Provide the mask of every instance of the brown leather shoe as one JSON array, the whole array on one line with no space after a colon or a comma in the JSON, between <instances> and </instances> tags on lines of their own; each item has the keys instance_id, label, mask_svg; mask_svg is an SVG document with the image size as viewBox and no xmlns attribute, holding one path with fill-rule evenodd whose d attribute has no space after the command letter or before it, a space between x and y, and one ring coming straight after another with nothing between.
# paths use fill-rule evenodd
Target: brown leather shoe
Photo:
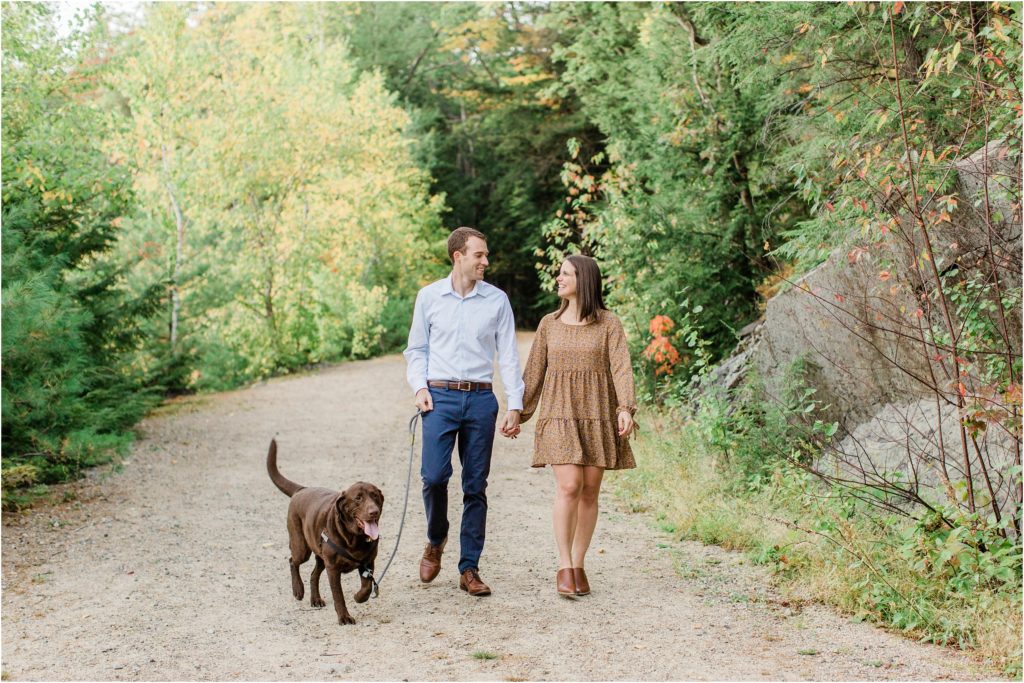
<instances>
[{"instance_id":1,"label":"brown leather shoe","mask_svg":"<svg viewBox=\"0 0 1024 683\"><path fill-rule=\"evenodd\" d=\"M440 572L442 554L448 538L446 538L438 545L433 545L427 542L419 567L419 574L422 582L428 583L434 580Z\"/></svg>"},{"instance_id":2,"label":"brown leather shoe","mask_svg":"<svg viewBox=\"0 0 1024 683\"><path fill-rule=\"evenodd\" d=\"M578 568L573 568L572 570L575 583L575 594L581 596L590 594L590 586L585 571L582 567Z\"/></svg>"},{"instance_id":3,"label":"brown leather shoe","mask_svg":"<svg viewBox=\"0 0 1024 683\"><path fill-rule=\"evenodd\" d=\"M557 590L560 595L567 597L574 597L577 593L577 589L574 576L574 569L570 568L564 568L557 571L556 579Z\"/></svg>"},{"instance_id":4,"label":"brown leather shoe","mask_svg":"<svg viewBox=\"0 0 1024 683\"><path fill-rule=\"evenodd\" d=\"M477 569L466 569L460 577L459 587L473 596L483 596L490 595L491 591L489 587L481 580Z\"/></svg>"}]
</instances>

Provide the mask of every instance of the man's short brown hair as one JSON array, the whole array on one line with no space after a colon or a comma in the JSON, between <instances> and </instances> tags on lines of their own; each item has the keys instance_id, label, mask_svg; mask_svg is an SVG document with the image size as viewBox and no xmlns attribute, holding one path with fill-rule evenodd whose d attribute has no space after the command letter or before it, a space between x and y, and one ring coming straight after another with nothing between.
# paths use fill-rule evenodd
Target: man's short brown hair
<instances>
[{"instance_id":1,"label":"man's short brown hair","mask_svg":"<svg viewBox=\"0 0 1024 683\"><path fill-rule=\"evenodd\" d=\"M457 227L450 235L447 242L449 257L454 263L454 254L456 251L464 253L469 237L476 237L486 242L487 238L483 233L473 228L467 227Z\"/></svg>"}]
</instances>

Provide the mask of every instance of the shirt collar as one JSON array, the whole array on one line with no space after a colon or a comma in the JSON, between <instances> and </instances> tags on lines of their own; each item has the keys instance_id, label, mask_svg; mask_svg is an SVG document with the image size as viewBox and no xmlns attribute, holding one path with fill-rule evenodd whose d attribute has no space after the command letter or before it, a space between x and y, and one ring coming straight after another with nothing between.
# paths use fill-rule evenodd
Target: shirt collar
<instances>
[{"instance_id":1,"label":"shirt collar","mask_svg":"<svg viewBox=\"0 0 1024 683\"><path fill-rule=\"evenodd\" d=\"M481 286L484 281L477 281L475 284L473 289L463 298L466 299L476 296L486 297L485 288ZM452 283L452 275L450 275L443 280L442 296L448 294L458 297L458 295L454 290Z\"/></svg>"}]
</instances>

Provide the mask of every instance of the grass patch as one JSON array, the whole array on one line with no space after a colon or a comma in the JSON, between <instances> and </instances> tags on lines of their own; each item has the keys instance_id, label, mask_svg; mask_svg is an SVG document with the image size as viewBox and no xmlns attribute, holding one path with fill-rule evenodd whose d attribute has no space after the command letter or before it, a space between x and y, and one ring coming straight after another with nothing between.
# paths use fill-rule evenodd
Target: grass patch
<instances>
[{"instance_id":1,"label":"grass patch","mask_svg":"<svg viewBox=\"0 0 1024 683\"><path fill-rule=\"evenodd\" d=\"M499 655L488 651L478 650L471 653L471 657L478 660L494 660L499 658Z\"/></svg>"},{"instance_id":2,"label":"grass patch","mask_svg":"<svg viewBox=\"0 0 1024 683\"><path fill-rule=\"evenodd\" d=\"M24 488L4 487L2 494L2 507L4 511L17 511L29 508L41 500L46 498L50 492L50 486L43 484L36 484Z\"/></svg>"},{"instance_id":3,"label":"grass patch","mask_svg":"<svg viewBox=\"0 0 1024 683\"><path fill-rule=\"evenodd\" d=\"M746 422L742 413L704 408L704 412L660 413L649 412L641 418L646 428L635 444L638 467L610 480L609 490L629 509L658 510L658 518L651 523L659 530L673 529L675 537L744 552L752 562L770 568L776 586L791 599L817 601L836 607L857 619L879 624L913 638L977 652L1010 676L1021 675L1021 612L1020 545L1008 544L998 551L980 552L967 545L958 561L940 553L950 546L950 529L937 529L904 517L882 516L877 510L852 504L826 491L800 468L767 456L787 439L787 424L761 412L756 426ZM678 567L682 575L699 573L692 567Z\"/></svg>"},{"instance_id":4,"label":"grass patch","mask_svg":"<svg viewBox=\"0 0 1024 683\"><path fill-rule=\"evenodd\" d=\"M115 434L96 434L88 430L80 430L64 440L60 448L53 451L19 454L13 451L9 454L5 451L2 463L2 506L4 511L17 511L30 507L43 500L48 500L53 486L78 479L88 470L103 466L120 467L121 460L128 452L135 439L135 433L127 431ZM76 495L65 489L64 497Z\"/></svg>"}]
</instances>

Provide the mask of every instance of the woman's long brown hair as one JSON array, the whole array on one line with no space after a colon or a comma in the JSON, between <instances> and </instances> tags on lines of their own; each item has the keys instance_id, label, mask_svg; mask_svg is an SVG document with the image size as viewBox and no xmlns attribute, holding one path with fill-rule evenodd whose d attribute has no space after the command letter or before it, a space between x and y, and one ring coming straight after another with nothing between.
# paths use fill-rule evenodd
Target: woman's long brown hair
<instances>
[{"instance_id":1,"label":"woman's long brown hair","mask_svg":"<svg viewBox=\"0 0 1024 683\"><path fill-rule=\"evenodd\" d=\"M580 322L591 322L598 319L600 311L607 310L603 302L602 289L602 279L599 267L595 259L591 257L582 255L571 255L566 257L565 261L571 264L575 270L577 281L577 312ZM568 299L563 299L555 316L557 320L563 314L568 306Z\"/></svg>"}]
</instances>

